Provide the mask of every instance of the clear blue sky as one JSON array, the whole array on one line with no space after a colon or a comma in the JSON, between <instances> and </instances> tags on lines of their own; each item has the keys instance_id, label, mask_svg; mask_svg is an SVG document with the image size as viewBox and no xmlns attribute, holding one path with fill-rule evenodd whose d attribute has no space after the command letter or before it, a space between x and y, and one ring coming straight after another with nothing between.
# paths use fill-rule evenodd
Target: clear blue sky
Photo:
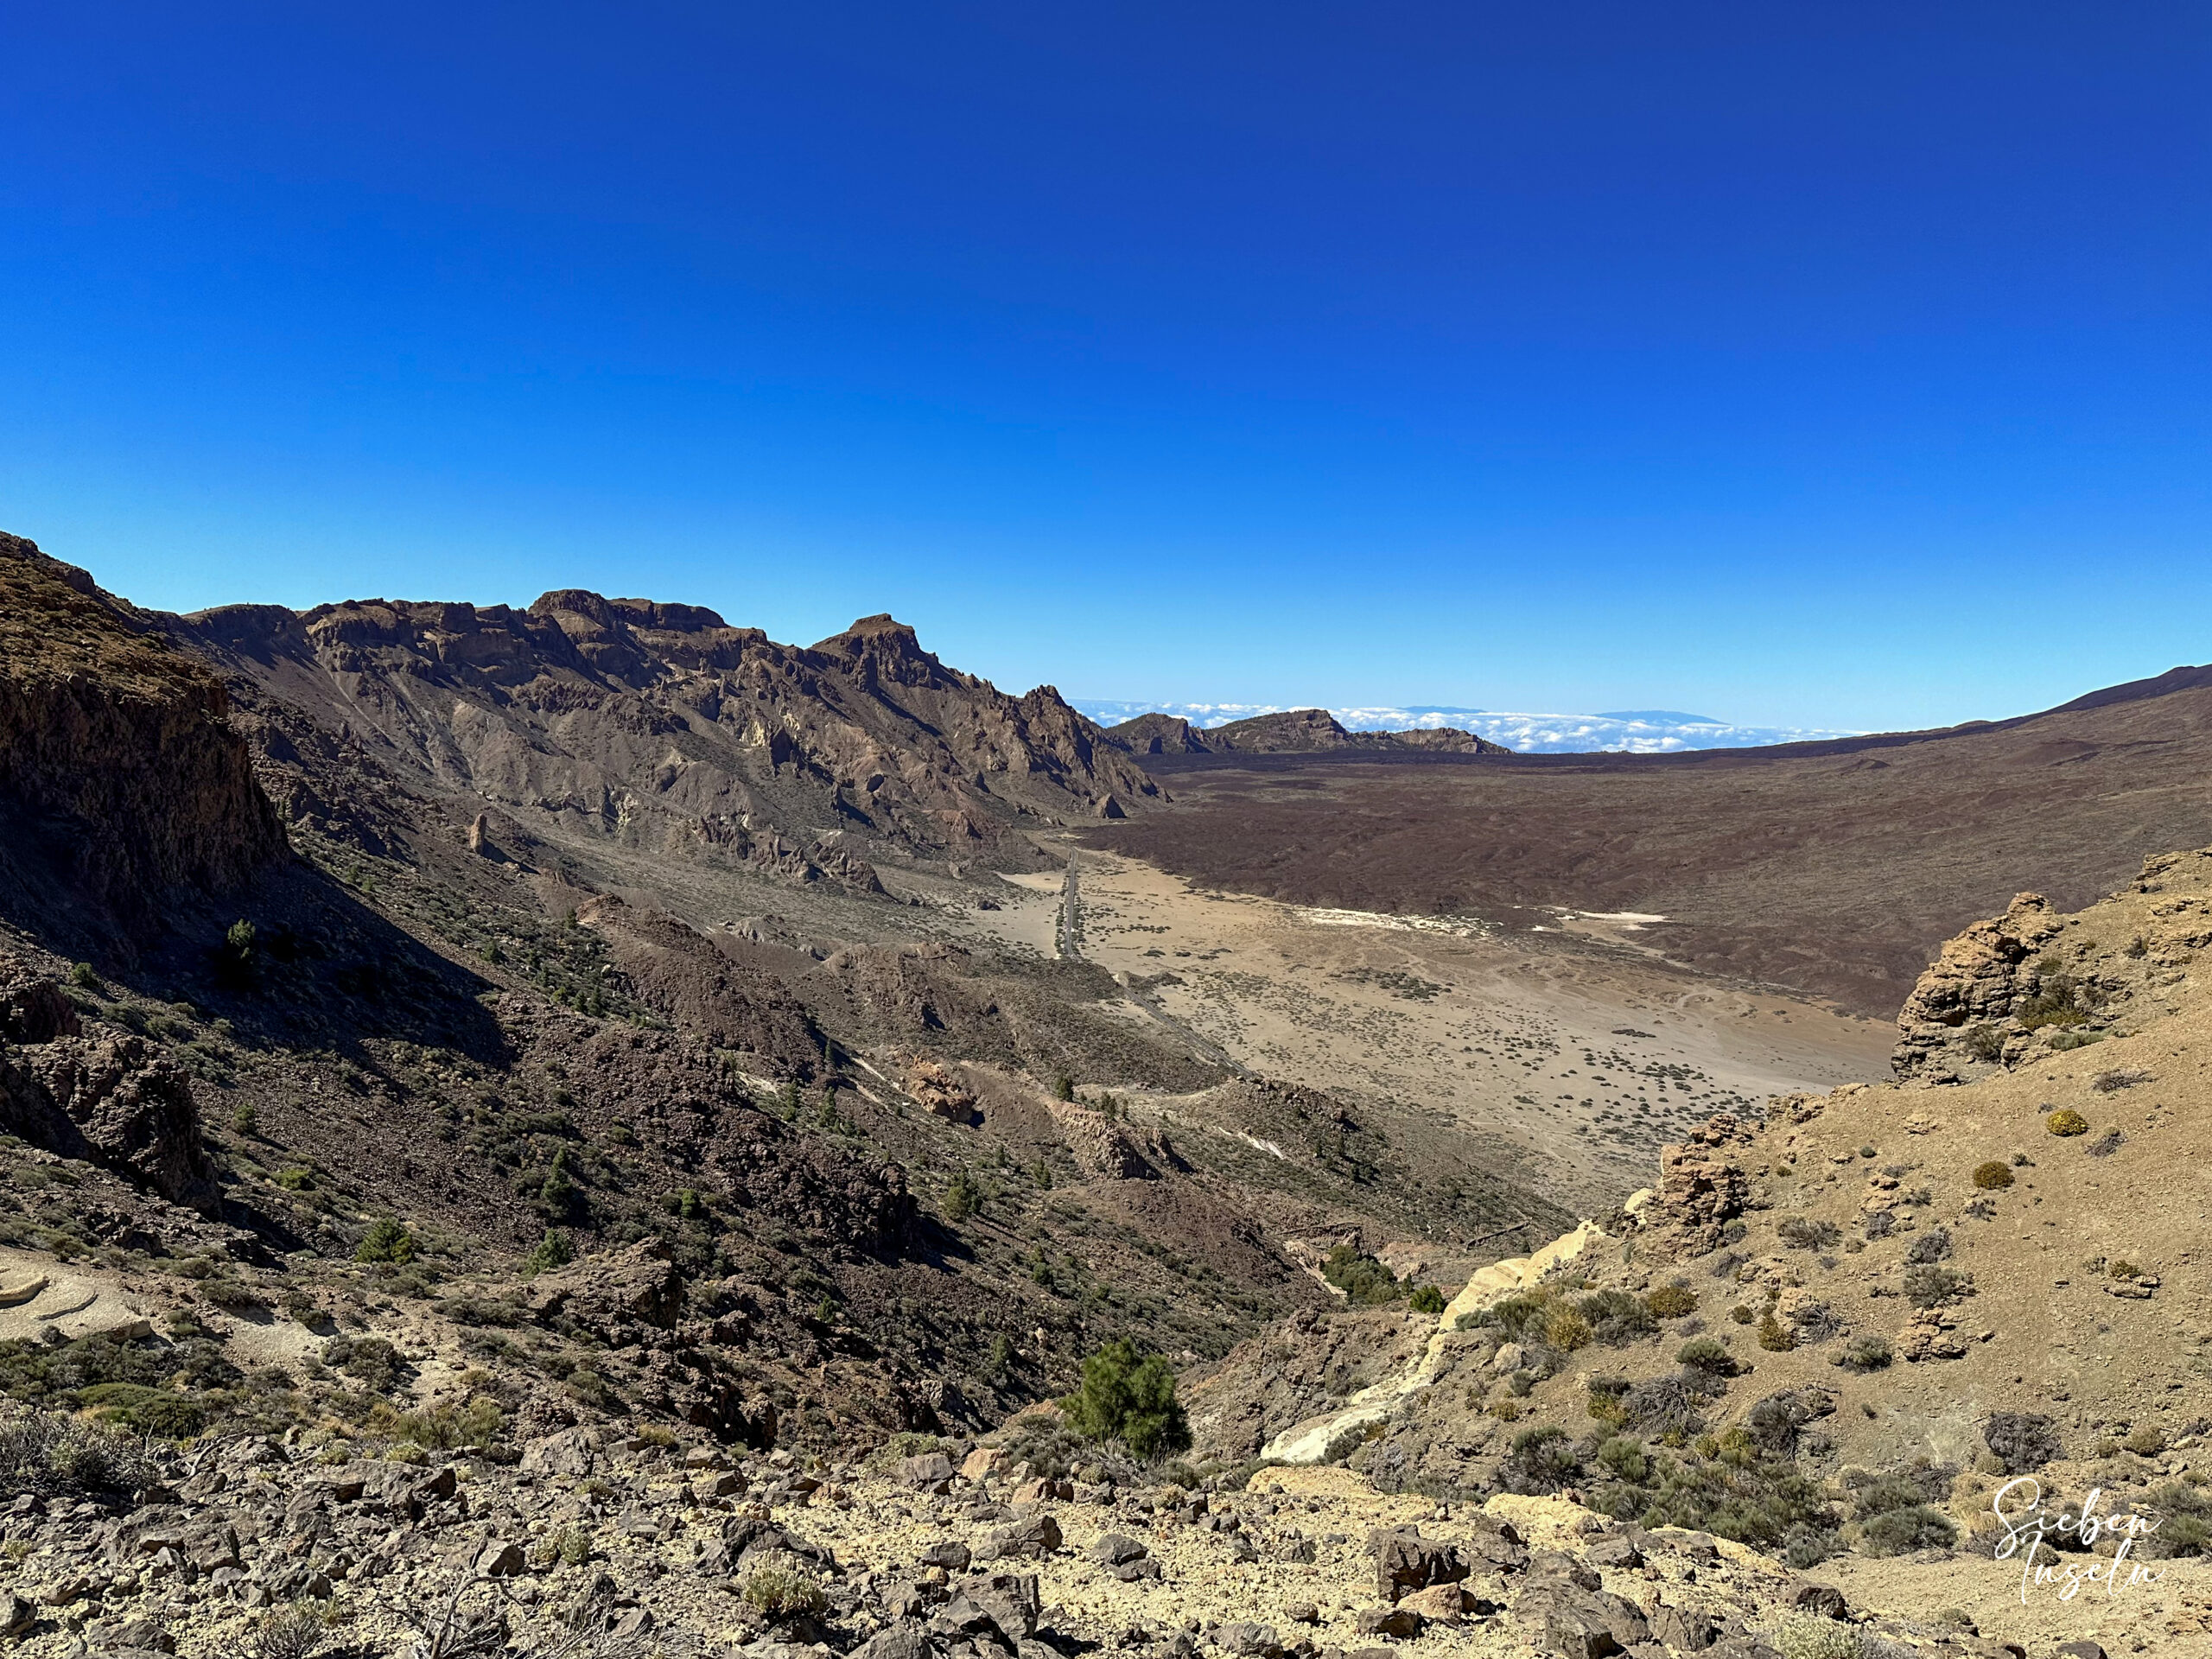
<instances>
[{"instance_id":1,"label":"clear blue sky","mask_svg":"<svg viewBox=\"0 0 2212 1659\"><path fill-rule=\"evenodd\" d=\"M1049 679L1073 696L1562 708L1682 707L1729 719L1872 728L2008 714L2212 653L2212 10L2199 4L1122 4L124 5L80 0L0 11L0 523L161 607L379 594L521 602L556 584L691 600L802 641L890 608L947 658L1016 689Z\"/></svg>"}]
</instances>

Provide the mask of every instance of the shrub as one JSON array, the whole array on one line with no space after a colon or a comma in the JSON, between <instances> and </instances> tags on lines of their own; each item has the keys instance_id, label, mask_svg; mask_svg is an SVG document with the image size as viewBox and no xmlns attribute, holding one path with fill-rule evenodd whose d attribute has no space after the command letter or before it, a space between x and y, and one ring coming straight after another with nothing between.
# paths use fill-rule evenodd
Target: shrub
<instances>
[{"instance_id":1,"label":"shrub","mask_svg":"<svg viewBox=\"0 0 2212 1659\"><path fill-rule=\"evenodd\" d=\"M1916 1236L1906 1253L1905 1261L1908 1264L1917 1265L1940 1261L1950 1253L1952 1240L1948 1229L1938 1226Z\"/></svg>"},{"instance_id":2,"label":"shrub","mask_svg":"<svg viewBox=\"0 0 2212 1659\"><path fill-rule=\"evenodd\" d=\"M1060 1073L1055 1078L1053 1087L1053 1096L1056 1100L1072 1103L1075 1098L1075 1086L1073 1078L1066 1073Z\"/></svg>"},{"instance_id":3,"label":"shrub","mask_svg":"<svg viewBox=\"0 0 2212 1659\"><path fill-rule=\"evenodd\" d=\"M355 1253L356 1260L362 1262L386 1262L403 1266L413 1261L417 1252L417 1241L395 1219L385 1216L372 1221Z\"/></svg>"},{"instance_id":4,"label":"shrub","mask_svg":"<svg viewBox=\"0 0 2212 1659\"><path fill-rule=\"evenodd\" d=\"M156 1474L137 1441L108 1427L48 1413L0 1406L0 1490L48 1497L113 1491L131 1491L153 1483Z\"/></svg>"},{"instance_id":5,"label":"shrub","mask_svg":"<svg viewBox=\"0 0 2212 1659\"><path fill-rule=\"evenodd\" d=\"M1868 1334L1854 1339L1839 1357L1837 1363L1852 1370L1863 1372L1885 1368L1892 1362L1893 1355L1890 1342L1880 1335Z\"/></svg>"},{"instance_id":6,"label":"shrub","mask_svg":"<svg viewBox=\"0 0 2212 1659\"><path fill-rule=\"evenodd\" d=\"M2004 1046L2004 1034L1994 1026L1984 1020L1970 1027L1965 1034L1964 1044L1970 1057L1984 1063L1993 1062L2001 1057Z\"/></svg>"},{"instance_id":7,"label":"shrub","mask_svg":"<svg viewBox=\"0 0 2212 1659\"><path fill-rule=\"evenodd\" d=\"M1749 1325L1754 1322L1756 1316L1751 1307L1746 1305L1738 1304L1731 1308L1728 1316L1732 1322L1740 1325Z\"/></svg>"},{"instance_id":8,"label":"shrub","mask_svg":"<svg viewBox=\"0 0 2212 1659\"><path fill-rule=\"evenodd\" d=\"M1505 1298L1471 1316L1472 1323L1481 1326L1499 1328L1510 1340L1523 1341L1540 1334L1556 1300L1556 1294L1550 1287L1541 1286Z\"/></svg>"},{"instance_id":9,"label":"shrub","mask_svg":"<svg viewBox=\"0 0 2212 1659\"><path fill-rule=\"evenodd\" d=\"M770 1566L756 1569L747 1579L743 1591L744 1600L772 1622L819 1616L827 1609L827 1597L820 1586L808 1574L793 1567Z\"/></svg>"},{"instance_id":10,"label":"shrub","mask_svg":"<svg viewBox=\"0 0 2212 1659\"><path fill-rule=\"evenodd\" d=\"M1503 1490L1517 1494L1542 1496L1554 1493L1575 1481L1582 1468L1563 1429L1551 1425L1520 1432L1515 1438L1510 1450L1498 1468L1497 1478Z\"/></svg>"},{"instance_id":11,"label":"shrub","mask_svg":"<svg viewBox=\"0 0 2212 1659\"><path fill-rule=\"evenodd\" d=\"M2041 1414L2000 1412L1993 1414L1983 1425L1984 1443L2000 1465L2003 1473L2014 1476L2032 1473L2064 1454L2052 1418Z\"/></svg>"},{"instance_id":12,"label":"shrub","mask_svg":"<svg viewBox=\"0 0 2212 1659\"><path fill-rule=\"evenodd\" d=\"M313 1171L308 1167L294 1166L281 1170L276 1178L276 1185L288 1191L296 1192L311 1190L314 1185Z\"/></svg>"},{"instance_id":13,"label":"shrub","mask_svg":"<svg viewBox=\"0 0 2212 1659\"><path fill-rule=\"evenodd\" d=\"M1758 1330L1758 1340L1762 1349L1770 1351L1789 1351L1797 1345L1796 1336L1781 1323L1774 1313L1770 1311L1760 1319Z\"/></svg>"},{"instance_id":14,"label":"shrub","mask_svg":"<svg viewBox=\"0 0 2212 1659\"><path fill-rule=\"evenodd\" d=\"M78 1400L91 1408L101 1421L170 1440L193 1440L208 1424L208 1407L168 1389L151 1389L140 1382L99 1382L78 1392Z\"/></svg>"},{"instance_id":15,"label":"shrub","mask_svg":"<svg viewBox=\"0 0 2212 1659\"><path fill-rule=\"evenodd\" d=\"M2166 1436L2155 1425L2145 1424L2136 1427L2128 1434L2123 1443L2128 1451L2140 1456L2150 1457L2158 1455L2166 1449Z\"/></svg>"},{"instance_id":16,"label":"shrub","mask_svg":"<svg viewBox=\"0 0 2212 1659\"><path fill-rule=\"evenodd\" d=\"M1622 1343L1651 1332L1657 1323L1644 1300L1620 1290L1602 1290L1580 1299L1575 1312L1586 1321L1594 1339L1607 1343Z\"/></svg>"},{"instance_id":17,"label":"shrub","mask_svg":"<svg viewBox=\"0 0 2212 1659\"><path fill-rule=\"evenodd\" d=\"M251 1102L242 1102L234 1108L232 1116L232 1127L234 1132L242 1136L251 1137L257 1133L257 1109Z\"/></svg>"},{"instance_id":18,"label":"shrub","mask_svg":"<svg viewBox=\"0 0 2212 1659\"><path fill-rule=\"evenodd\" d=\"M1932 1264L1922 1264L1908 1267L1904 1276L1904 1287L1906 1297L1917 1308L1931 1308L1943 1305L1959 1294L1966 1283L1963 1276L1952 1269Z\"/></svg>"},{"instance_id":19,"label":"shrub","mask_svg":"<svg viewBox=\"0 0 2212 1659\"><path fill-rule=\"evenodd\" d=\"M2063 1109L2050 1114L2046 1122L2047 1129L2054 1135L2063 1137L2075 1136L2086 1133L2090 1126L2088 1120L2080 1113L2069 1109Z\"/></svg>"},{"instance_id":20,"label":"shrub","mask_svg":"<svg viewBox=\"0 0 2212 1659\"><path fill-rule=\"evenodd\" d=\"M397 1353L390 1342L378 1337L353 1337L341 1332L325 1343L321 1357L324 1363L357 1380L372 1391L380 1394L390 1392L400 1380L401 1363Z\"/></svg>"},{"instance_id":21,"label":"shrub","mask_svg":"<svg viewBox=\"0 0 2212 1659\"><path fill-rule=\"evenodd\" d=\"M1550 1345L1566 1352L1572 1352L1586 1345L1592 1340L1592 1333L1590 1323L1580 1313L1569 1308L1560 1308L1554 1311L1546 1320L1543 1329L1544 1338Z\"/></svg>"},{"instance_id":22,"label":"shrub","mask_svg":"<svg viewBox=\"0 0 2212 1659\"><path fill-rule=\"evenodd\" d=\"M2159 1517L2159 1529L2147 1540L2151 1555L2163 1559L2185 1556L2212 1557L2212 1497L2199 1489L2176 1481L2149 1494L2146 1506Z\"/></svg>"},{"instance_id":23,"label":"shrub","mask_svg":"<svg viewBox=\"0 0 2212 1659\"><path fill-rule=\"evenodd\" d=\"M1675 1357L1678 1363L1709 1376L1722 1377L1733 1376L1738 1368L1725 1344L1712 1337L1698 1337L1682 1344Z\"/></svg>"},{"instance_id":24,"label":"shrub","mask_svg":"<svg viewBox=\"0 0 2212 1659\"><path fill-rule=\"evenodd\" d=\"M940 1211L946 1220L956 1223L971 1217L980 1207L981 1195L965 1168L956 1172L946 1187L940 1202Z\"/></svg>"},{"instance_id":25,"label":"shrub","mask_svg":"<svg viewBox=\"0 0 2212 1659\"><path fill-rule=\"evenodd\" d=\"M1777 1234L1783 1243L1792 1249L1815 1249L1833 1248L1840 1239L1840 1229L1829 1221L1792 1215L1783 1219L1777 1227Z\"/></svg>"},{"instance_id":26,"label":"shrub","mask_svg":"<svg viewBox=\"0 0 2212 1659\"><path fill-rule=\"evenodd\" d=\"M88 962L79 962L73 964L68 976L70 983L76 988L90 991L98 991L105 988L99 975Z\"/></svg>"},{"instance_id":27,"label":"shrub","mask_svg":"<svg viewBox=\"0 0 2212 1659\"><path fill-rule=\"evenodd\" d=\"M1976 1166L1972 1174L1973 1185L1978 1189L1989 1191L2006 1189L2013 1184L2014 1177L2011 1168L2002 1160L1988 1160Z\"/></svg>"},{"instance_id":28,"label":"shrub","mask_svg":"<svg viewBox=\"0 0 2212 1659\"><path fill-rule=\"evenodd\" d=\"M1176 1390L1173 1370L1160 1355L1143 1353L1126 1337L1108 1344L1084 1362L1081 1387L1061 1402L1071 1431L1089 1440L1120 1439L1135 1456L1149 1460L1189 1448L1192 1440Z\"/></svg>"},{"instance_id":29,"label":"shrub","mask_svg":"<svg viewBox=\"0 0 2212 1659\"><path fill-rule=\"evenodd\" d=\"M1330 1284L1344 1292L1352 1306L1374 1306L1395 1301L1402 1293L1399 1281L1384 1264L1346 1243L1333 1247L1323 1265L1323 1277Z\"/></svg>"},{"instance_id":30,"label":"shrub","mask_svg":"<svg viewBox=\"0 0 2212 1659\"><path fill-rule=\"evenodd\" d=\"M1443 1314L1446 1306L1446 1300L1440 1287L1433 1285L1422 1285L1414 1289L1408 1299L1408 1306L1413 1312L1433 1316Z\"/></svg>"},{"instance_id":31,"label":"shrub","mask_svg":"<svg viewBox=\"0 0 2212 1659\"><path fill-rule=\"evenodd\" d=\"M328 1629L320 1612L306 1608L292 1608L271 1613L257 1633L252 1652L253 1659L309 1659L320 1648Z\"/></svg>"},{"instance_id":32,"label":"shrub","mask_svg":"<svg viewBox=\"0 0 2212 1659\"><path fill-rule=\"evenodd\" d=\"M1595 1455L1596 1463L1618 1478L1632 1483L1641 1483L1649 1477L1652 1463L1643 1444L1631 1436L1618 1435L1603 1441Z\"/></svg>"},{"instance_id":33,"label":"shrub","mask_svg":"<svg viewBox=\"0 0 2212 1659\"><path fill-rule=\"evenodd\" d=\"M1783 1659L1861 1659L1862 1649L1858 1631L1847 1625L1816 1614L1797 1614L1789 1618L1777 1631L1776 1646Z\"/></svg>"},{"instance_id":34,"label":"shrub","mask_svg":"<svg viewBox=\"0 0 2212 1659\"><path fill-rule=\"evenodd\" d=\"M1703 1425L1698 1408L1703 1399L1715 1390L1707 1378L1700 1373L1688 1372L1647 1380L1631 1386L1619 1399L1622 1424L1650 1437L1678 1444L1699 1432Z\"/></svg>"},{"instance_id":35,"label":"shrub","mask_svg":"<svg viewBox=\"0 0 2212 1659\"><path fill-rule=\"evenodd\" d=\"M1678 1282L1656 1287L1646 1295L1645 1303L1649 1312L1657 1319L1669 1319L1684 1317L1695 1311L1699 1301L1696 1293Z\"/></svg>"},{"instance_id":36,"label":"shrub","mask_svg":"<svg viewBox=\"0 0 2212 1659\"><path fill-rule=\"evenodd\" d=\"M556 1230L548 1228L539 1243L524 1256L524 1266L525 1273L532 1274L568 1265L573 1259L573 1249L566 1236Z\"/></svg>"}]
</instances>

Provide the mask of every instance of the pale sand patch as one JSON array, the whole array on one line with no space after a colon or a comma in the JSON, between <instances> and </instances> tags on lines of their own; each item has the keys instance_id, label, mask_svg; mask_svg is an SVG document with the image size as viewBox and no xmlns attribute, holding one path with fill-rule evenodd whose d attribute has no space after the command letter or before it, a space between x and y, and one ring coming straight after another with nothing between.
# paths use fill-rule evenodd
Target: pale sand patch
<instances>
[{"instance_id":1,"label":"pale sand patch","mask_svg":"<svg viewBox=\"0 0 2212 1659\"><path fill-rule=\"evenodd\" d=\"M1584 1214L1601 1213L1648 1179L1658 1147L1716 1110L1739 1109L1768 1096L1886 1076L1891 1029L1789 995L1702 978L1662 961L1657 918L1637 912L1575 923L1573 938L1497 935L1466 919L1389 917L1207 892L1135 859L1084 850L1079 855L1088 957L1115 972L1132 991L1114 1014L1168 1022L1256 1072L1427 1116L1440 1128L1482 1138L1495 1152L1493 1168ZM1051 957L1063 874L1002 876L994 893L1001 909L949 911L956 931Z\"/></svg>"}]
</instances>

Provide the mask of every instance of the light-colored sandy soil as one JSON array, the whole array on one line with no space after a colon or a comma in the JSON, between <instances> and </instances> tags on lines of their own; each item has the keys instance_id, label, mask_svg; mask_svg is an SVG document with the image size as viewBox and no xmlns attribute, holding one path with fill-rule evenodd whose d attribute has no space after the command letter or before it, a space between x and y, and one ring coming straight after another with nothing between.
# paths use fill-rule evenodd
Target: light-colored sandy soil
<instances>
[{"instance_id":1,"label":"light-colored sandy soil","mask_svg":"<svg viewBox=\"0 0 2212 1659\"><path fill-rule=\"evenodd\" d=\"M1712 1112L1767 1096L1885 1076L1892 1029L1794 996L1712 980L1669 965L1639 938L1633 921L1578 917L1555 934L1506 938L1471 924L1301 908L1257 898L1205 893L1137 860L1087 852L1079 856L1085 956L1117 974L1132 990L1132 1013L1173 1020L1253 1070L1343 1095L1421 1109L1459 1132L1498 1138L1502 1162L1560 1202L1596 1212L1648 1181L1656 1147ZM1047 954L1052 951L1061 875L1006 876L997 910L963 910L956 919L965 931Z\"/></svg>"}]
</instances>

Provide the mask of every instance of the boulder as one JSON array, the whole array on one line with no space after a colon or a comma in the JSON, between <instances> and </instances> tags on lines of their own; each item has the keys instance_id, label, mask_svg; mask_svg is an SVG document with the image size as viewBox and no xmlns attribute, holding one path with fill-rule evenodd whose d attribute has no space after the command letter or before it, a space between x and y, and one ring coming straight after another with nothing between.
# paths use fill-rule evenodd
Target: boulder
<instances>
[{"instance_id":1,"label":"boulder","mask_svg":"<svg viewBox=\"0 0 2212 1659\"><path fill-rule=\"evenodd\" d=\"M1457 1583L1443 1583L1410 1592L1398 1603L1400 1610L1409 1612L1427 1623L1456 1624L1462 1621L1471 1599Z\"/></svg>"},{"instance_id":2,"label":"boulder","mask_svg":"<svg viewBox=\"0 0 2212 1659\"><path fill-rule=\"evenodd\" d=\"M1357 1614L1357 1627L1363 1636L1382 1636L1396 1639L1410 1639L1420 1635L1425 1624L1422 1615L1402 1606L1363 1609Z\"/></svg>"},{"instance_id":3,"label":"boulder","mask_svg":"<svg viewBox=\"0 0 2212 1659\"><path fill-rule=\"evenodd\" d=\"M1149 1553L1146 1546L1122 1535L1109 1532L1099 1535L1087 1553L1089 1559L1101 1565L1114 1567L1145 1558Z\"/></svg>"},{"instance_id":4,"label":"boulder","mask_svg":"<svg viewBox=\"0 0 2212 1659\"><path fill-rule=\"evenodd\" d=\"M994 1558L1043 1557L1060 1548L1064 1536L1056 1521L1050 1516L1038 1516L998 1529L989 1535L986 1553Z\"/></svg>"},{"instance_id":5,"label":"boulder","mask_svg":"<svg viewBox=\"0 0 2212 1659\"><path fill-rule=\"evenodd\" d=\"M1226 1624L1214 1630L1212 1641L1221 1650L1242 1659L1270 1659L1282 1651L1275 1629L1270 1625L1248 1621Z\"/></svg>"},{"instance_id":6,"label":"boulder","mask_svg":"<svg viewBox=\"0 0 2212 1659\"><path fill-rule=\"evenodd\" d=\"M1394 1605L1408 1592L1420 1590L1437 1583L1462 1581L1469 1576L1470 1566L1455 1546L1421 1537L1416 1530L1386 1529L1371 1535L1370 1543L1376 1560L1377 1593Z\"/></svg>"},{"instance_id":7,"label":"boulder","mask_svg":"<svg viewBox=\"0 0 2212 1659\"><path fill-rule=\"evenodd\" d=\"M899 1483L913 1490L939 1496L949 1491L955 1474L953 1465L944 1454L933 1452L907 1457L900 1460L894 1473Z\"/></svg>"},{"instance_id":8,"label":"boulder","mask_svg":"<svg viewBox=\"0 0 2212 1659\"><path fill-rule=\"evenodd\" d=\"M536 1277L524 1294L524 1303L532 1318L543 1324L566 1319L610 1346L628 1346L645 1339L652 1332L674 1329L683 1311L683 1278L668 1259L668 1246L658 1239L647 1239L613 1252L590 1256Z\"/></svg>"}]
</instances>

